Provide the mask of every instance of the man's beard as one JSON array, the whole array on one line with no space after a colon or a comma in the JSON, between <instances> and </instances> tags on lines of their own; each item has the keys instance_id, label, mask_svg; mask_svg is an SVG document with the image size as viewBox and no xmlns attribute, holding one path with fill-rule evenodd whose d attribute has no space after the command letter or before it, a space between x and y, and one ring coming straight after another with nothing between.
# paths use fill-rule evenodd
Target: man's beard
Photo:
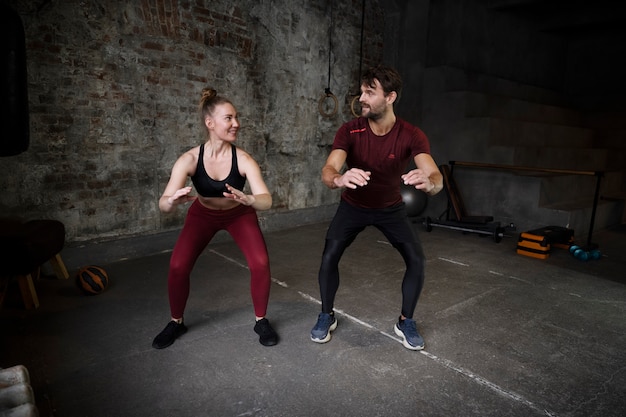
<instances>
[{"instance_id":1,"label":"man's beard","mask_svg":"<svg viewBox=\"0 0 626 417\"><path fill-rule=\"evenodd\" d=\"M372 106L363 107L362 105L362 113L363 117L365 117L374 121L376 121L382 118L383 116L383 112L376 112L370 107ZM368 114L363 115L365 109L366 109L370 110L366 113Z\"/></svg>"}]
</instances>

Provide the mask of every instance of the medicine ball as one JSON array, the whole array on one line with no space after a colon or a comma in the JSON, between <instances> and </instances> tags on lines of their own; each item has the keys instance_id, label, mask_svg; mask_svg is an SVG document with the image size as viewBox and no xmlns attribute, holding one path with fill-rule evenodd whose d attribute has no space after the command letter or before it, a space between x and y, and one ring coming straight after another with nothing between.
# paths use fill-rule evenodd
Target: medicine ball
<instances>
[{"instance_id":1,"label":"medicine ball","mask_svg":"<svg viewBox=\"0 0 626 417\"><path fill-rule=\"evenodd\" d=\"M80 268L76 277L76 284L86 295L94 295L99 294L107 288L109 281L108 275L104 269L98 266L91 265Z\"/></svg>"},{"instance_id":2,"label":"medicine ball","mask_svg":"<svg viewBox=\"0 0 626 417\"><path fill-rule=\"evenodd\" d=\"M406 185L402 184L401 189L401 193L402 199L406 206L407 214L410 217L416 217L423 213L427 206L428 200L428 196L424 191L418 190L413 186Z\"/></svg>"}]
</instances>

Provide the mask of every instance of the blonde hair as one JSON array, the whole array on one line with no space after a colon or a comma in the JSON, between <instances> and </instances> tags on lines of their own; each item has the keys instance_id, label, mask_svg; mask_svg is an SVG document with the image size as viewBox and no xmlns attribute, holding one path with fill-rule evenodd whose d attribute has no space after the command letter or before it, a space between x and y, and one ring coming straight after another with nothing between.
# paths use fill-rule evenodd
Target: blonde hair
<instances>
[{"instance_id":1,"label":"blonde hair","mask_svg":"<svg viewBox=\"0 0 626 417\"><path fill-rule=\"evenodd\" d=\"M232 105L231 101L221 96L217 95L217 91L213 88L207 87L208 88L203 88L201 97L199 107L202 117L204 120L207 116L211 116L217 105L225 104L227 103Z\"/></svg>"}]
</instances>

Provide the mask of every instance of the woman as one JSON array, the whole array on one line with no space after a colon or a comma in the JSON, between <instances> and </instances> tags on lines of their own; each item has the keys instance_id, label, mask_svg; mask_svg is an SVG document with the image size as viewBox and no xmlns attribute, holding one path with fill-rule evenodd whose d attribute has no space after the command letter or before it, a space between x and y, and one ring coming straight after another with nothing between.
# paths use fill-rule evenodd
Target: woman
<instances>
[{"instance_id":1,"label":"woman","mask_svg":"<svg viewBox=\"0 0 626 417\"><path fill-rule=\"evenodd\" d=\"M266 346L278 344L278 336L265 317L270 291L270 272L267 248L259 226L256 211L269 209L272 204L272 198L262 177L259 166L249 154L234 145L239 128L236 109L230 101L218 95L214 89L204 88L200 104L203 120L208 132L208 139L205 143L190 150L180 156L173 166L170 179L159 201L160 210L166 213L174 211L177 206L191 202L184 225L171 256L168 279L168 287L171 315L171 320L160 334L153 340L153 347L159 349L168 347L187 330L183 320L183 315L190 289L190 273L198 257L219 229L229 232L246 257L251 274L251 293L256 319L254 330L259 336L260 343ZM191 196L192 187L185 186L189 176L199 196ZM243 192L246 179L250 185L251 195Z\"/></svg>"}]
</instances>

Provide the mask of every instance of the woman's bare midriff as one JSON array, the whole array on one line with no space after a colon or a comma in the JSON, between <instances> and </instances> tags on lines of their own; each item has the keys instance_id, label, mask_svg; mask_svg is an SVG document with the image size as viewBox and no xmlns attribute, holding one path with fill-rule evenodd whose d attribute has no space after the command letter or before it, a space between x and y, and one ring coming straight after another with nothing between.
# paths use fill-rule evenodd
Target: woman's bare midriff
<instances>
[{"instance_id":1,"label":"woman's bare midriff","mask_svg":"<svg viewBox=\"0 0 626 417\"><path fill-rule=\"evenodd\" d=\"M206 197L198 196L198 199L203 206L209 209L216 210L228 210L233 208L239 205L240 203L236 201L225 198L219 197Z\"/></svg>"}]
</instances>

